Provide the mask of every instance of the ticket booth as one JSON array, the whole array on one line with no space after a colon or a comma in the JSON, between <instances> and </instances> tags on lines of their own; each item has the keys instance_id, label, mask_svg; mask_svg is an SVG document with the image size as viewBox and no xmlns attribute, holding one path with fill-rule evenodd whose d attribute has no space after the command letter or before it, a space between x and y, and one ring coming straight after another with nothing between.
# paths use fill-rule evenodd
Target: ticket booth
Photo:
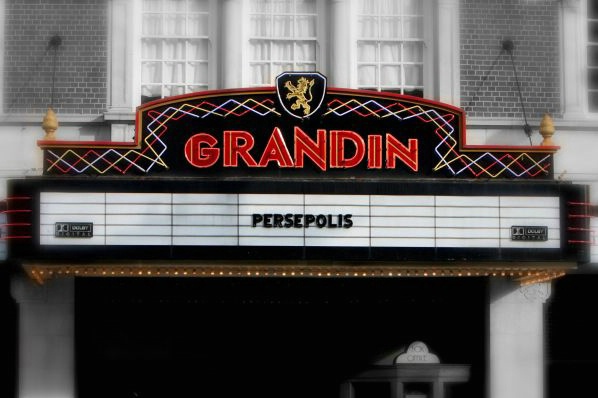
<instances>
[{"instance_id":1,"label":"ticket booth","mask_svg":"<svg viewBox=\"0 0 598 398\"><path fill-rule=\"evenodd\" d=\"M442 364L436 354L431 353L424 342L417 341L410 344L407 349L392 353L377 361L369 368L343 383L341 387L341 398L448 398L452 396L446 392L453 385L459 383L465 383L469 380L470 372L470 366L465 364Z\"/></svg>"}]
</instances>

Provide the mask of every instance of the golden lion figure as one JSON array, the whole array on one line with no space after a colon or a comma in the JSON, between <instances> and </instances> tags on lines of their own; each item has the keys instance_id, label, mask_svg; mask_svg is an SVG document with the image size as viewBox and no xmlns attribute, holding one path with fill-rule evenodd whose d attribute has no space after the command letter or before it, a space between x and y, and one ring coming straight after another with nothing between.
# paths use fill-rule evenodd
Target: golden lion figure
<instances>
[{"instance_id":1,"label":"golden lion figure","mask_svg":"<svg viewBox=\"0 0 598 398\"><path fill-rule=\"evenodd\" d=\"M286 99L291 99L296 98L295 103L291 105L291 109L294 110L300 109L302 106L304 110L304 115L308 115L310 112L310 107L309 102L311 102L313 98L311 90L315 82L315 79L309 80L304 77L298 79L296 86L288 80L283 87L287 88L290 92L286 95ZM309 99L305 98L307 93L309 89Z\"/></svg>"}]
</instances>

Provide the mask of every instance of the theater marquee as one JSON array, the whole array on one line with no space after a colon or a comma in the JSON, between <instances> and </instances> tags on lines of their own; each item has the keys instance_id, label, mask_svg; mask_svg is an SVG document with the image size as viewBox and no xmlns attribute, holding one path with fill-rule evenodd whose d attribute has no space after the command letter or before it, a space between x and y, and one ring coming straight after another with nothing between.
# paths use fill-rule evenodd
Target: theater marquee
<instances>
[{"instance_id":1,"label":"theater marquee","mask_svg":"<svg viewBox=\"0 0 598 398\"><path fill-rule=\"evenodd\" d=\"M23 259L116 259L213 260L254 259L373 261L585 261L588 219L579 216L588 194L584 186L552 181L554 147L483 147L466 145L463 110L445 104L396 94L330 88L320 73L286 73L279 76L275 87L203 92L153 102L139 107L134 143L41 141L44 152L45 177L11 181L12 255Z\"/></svg>"}]
</instances>

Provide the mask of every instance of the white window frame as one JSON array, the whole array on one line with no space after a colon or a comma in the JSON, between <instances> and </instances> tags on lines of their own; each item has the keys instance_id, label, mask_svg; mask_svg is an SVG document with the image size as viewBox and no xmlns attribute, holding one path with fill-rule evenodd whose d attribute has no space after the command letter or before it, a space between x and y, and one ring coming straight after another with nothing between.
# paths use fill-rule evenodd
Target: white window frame
<instances>
[{"instance_id":1,"label":"white window frame","mask_svg":"<svg viewBox=\"0 0 598 398\"><path fill-rule=\"evenodd\" d=\"M108 76L109 82L108 86L107 111L104 116L106 120L115 121L129 121L134 120L135 108L141 104L141 56L142 0L110 0L108 11L109 28L108 43ZM208 89L216 88L218 79L217 72L219 70L217 48L218 0L210 0L210 14L214 16L209 28L208 51Z\"/></svg>"},{"instance_id":2,"label":"white window frame","mask_svg":"<svg viewBox=\"0 0 598 398\"><path fill-rule=\"evenodd\" d=\"M433 63L435 49L433 37L434 37L434 24L433 0L421 0L423 3L423 40L424 44L423 53L423 97L432 98L435 90L434 85ZM350 30L350 42L352 47L350 51L351 55L351 60L350 87L355 88L359 88L358 73L358 67L359 63L358 56L358 43L359 39L356 28ZM350 24L355 27L358 27L358 5L357 0L353 0L351 7Z\"/></svg>"},{"instance_id":3,"label":"white window frame","mask_svg":"<svg viewBox=\"0 0 598 398\"><path fill-rule=\"evenodd\" d=\"M460 23L459 19L460 9L459 0L422 0L424 4L424 97L452 104L456 106L460 106ZM357 0L336 0L330 3L331 22L329 55L331 76L328 83L332 86L357 88L357 68L357 33L355 28L357 21Z\"/></svg>"},{"instance_id":4,"label":"white window frame","mask_svg":"<svg viewBox=\"0 0 598 398\"><path fill-rule=\"evenodd\" d=\"M356 56L359 52L359 46L361 42L366 42L377 46L378 61L360 61L358 55L354 62L356 82L355 80L355 87L360 87L359 80L359 74L360 66L370 65L376 67L376 74L377 78L374 85L360 85L362 87L379 91L395 91L400 90L403 94L406 90L410 90L409 86L405 84L405 65L413 64L409 62L404 62L404 48L403 44L409 42L422 43L422 58L421 62L422 70L422 84L421 88L425 96L426 86L426 79L429 66L429 56L425 53L429 52L431 33L431 3L428 1L422 1L422 23L423 23L421 40L417 39L413 40L400 38L381 38L377 37L365 38L356 36L354 43ZM399 61L392 63L381 61L380 57L381 45L384 43L393 43L399 45L401 54ZM384 87L382 84L382 70L385 65L394 65L400 67L400 71L399 85ZM357 34L358 28L358 20L361 15L355 12L355 31ZM375 14L371 14L372 17L379 18L382 16ZM400 17L404 17L401 12ZM378 24L379 29L381 24Z\"/></svg>"},{"instance_id":5,"label":"white window frame","mask_svg":"<svg viewBox=\"0 0 598 398\"><path fill-rule=\"evenodd\" d=\"M316 4L316 30L315 43L316 47L315 52L315 70L326 75L326 56L327 52L326 39L326 27L329 16L328 15L326 6L327 0L315 0ZM242 66L244 72L242 80L244 87L262 86L252 83L252 72L251 65L255 63L255 60L251 59L250 51L252 38L250 30L251 8L251 0L242 0L244 4L242 8L242 19L244 22L245 29L237 29L243 32L241 43L244 43L243 56L244 60ZM273 84L275 76L271 76L271 82L263 84L267 86ZM278 39L262 38L266 40L274 41ZM291 38L285 41L296 41ZM276 61L270 61L272 71L272 64ZM299 63L293 60L292 63Z\"/></svg>"},{"instance_id":6,"label":"white window frame","mask_svg":"<svg viewBox=\"0 0 598 398\"><path fill-rule=\"evenodd\" d=\"M589 0L584 0L584 5L583 9L585 13L585 25L586 27L585 32L584 49L583 53L585 56L585 60L586 74L585 72L586 80L586 93L587 111L590 115L594 115L598 116L598 109L594 110L590 110L589 92L590 94L589 79L588 73L590 69L588 55L588 51L590 43L588 31L589 31L589 15L587 15L587 1ZM598 65L593 68L598 70ZM598 89L591 90L597 92ZM594 42L594 44L598 44L598 43Z\"/></svg>"},{"instance_id":7,"label":"white window frame","mask_svg":"<svg viewBox=\"0 0 598 398\"><path fill-rule=\"evenodd\" d=\"M210 54L211 44L214 38L214 29L217 19L213 17L217 15L214 1L208 0L207 20L209 25L205 36L190 37L185 34L181 36L173 35L168 35L163 33L157 36L145 36L141 31L139 43L145 38L155 39L161 41L163 45L165 41L174 40L185 43L186 50L184 58L175 60L164 60L164 46L162 46L162 57L158 60L144 60L141 55L139 64L141 69L143 60L160 64L160 68L162 76L159 82L152 83L143 81L142 73L140 70L140 90L143 84L158 87L162 98L168 86L179 87L183 87L184 92L170 95L186 94L190 92L190 86L207 86L203 88L192 91L199 91L214 88L213 81L215 80L210 78L210 73L213 69L215 58L213 54ZM187 82L187 76L189 64L193 62L198 64L205 63L207 72L206 80L197 84L191 84ZM188 55L189 48L188 42L192 40L199 40L206 43L207 47L207 58L204 60L189 60ZM184 72L183 81L166 83L166 66L169 62L182 64ZM185 18L187 25L189 24L189 12L177 13ZM170 13L173 11L165 10L158 14L163 20L164 16L164 12ZM143 9L139 12L143 15ZM143 44L139 46L143 49Z\"/></svg>"},{"instance_id":8,"label":"white window frame","mask_svg":"<svg viewBox=\"0 0 598 398\"><path fill-rule=\"evenodd\" d=\"M588 94L588 67L587 53L588 35L587 0L561 0L561 25L562 29L561 44L561 105L564 120L598 120L598 112L590 112Z\"/></svg>"},{"instance_id":9,"label":"white window frame","mask_svg":"<svg viewBox=\"0 0 598 398\"><path fill-rule=\"evenodd\" d=\"M3 118L5 112L4 109L4 81L6 78L6 72L4 67L5 47L5 34L0 34L0 72L3 76L0 76L0 118ZM5 22L5 15L6 5L5 0L0 0L0 28L3 33L6 29Z\"/></svg>"}]
</instances>

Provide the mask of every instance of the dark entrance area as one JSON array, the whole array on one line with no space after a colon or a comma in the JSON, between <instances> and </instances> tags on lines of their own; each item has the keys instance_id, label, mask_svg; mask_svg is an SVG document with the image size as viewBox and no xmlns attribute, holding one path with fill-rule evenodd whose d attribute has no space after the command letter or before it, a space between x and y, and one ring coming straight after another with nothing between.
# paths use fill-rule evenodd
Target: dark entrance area
<instances>
[{"instance_id":1,"label":"dark entrance area","mask_svg":"<svg viewBox=\"0 0 598 398\"><path fill-rule=\"evenodd\" d=\"M484 395L485 356L486 280L482 278L367 278L359 279L327 278L264 278L84 278L76 280L76 343L78 392L80 398L149 398L186 396L283 398L316 397L337 398L342 381L367 368L379 358L416 340L424 340L443 363L471 364L471 382L459 388L459 397L479 397ZM383 396L386 390L380 390L374 396Z\"/></svg>"},{"instance_id":2,"label":"dark entrance area","mask_svg":"<svg viewBox=\"0 0 598 398\"><path fill-rule=\"evenodd\" d=\"M563 398L587 396L597 396L598 390L595 379L598 372L598 325L595 321L594 306L596 299L596 286L598 286L598 274L571 274L558 279L553 282L552 295L549 302L547 317L548 362L547 369L548 391L547 398Z\"/></svg>"}]
</instances>

